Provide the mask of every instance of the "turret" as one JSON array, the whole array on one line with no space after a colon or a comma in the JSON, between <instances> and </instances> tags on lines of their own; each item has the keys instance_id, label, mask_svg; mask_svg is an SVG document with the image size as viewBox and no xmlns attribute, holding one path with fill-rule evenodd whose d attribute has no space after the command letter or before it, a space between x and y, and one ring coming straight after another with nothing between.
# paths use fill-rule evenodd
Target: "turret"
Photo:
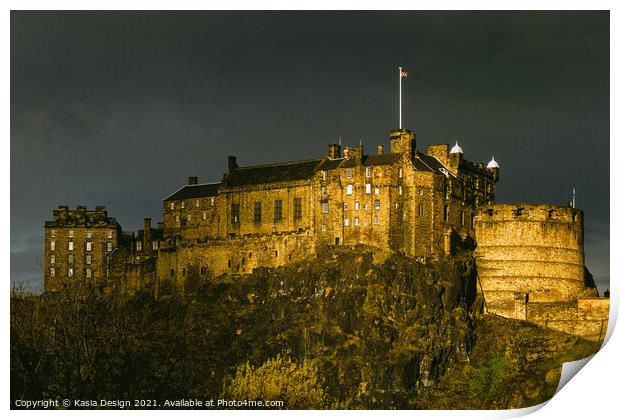
<instances>
[{"instance_id":1,"label":"turret","mask_svg":"<svg viewBox=\"0 0 620 420\"><path fill-rule=\"evenodd\" d=\"M494 178L494 180L496 183L499 179L499 166L497 162L495 160L493 155L491 161L488 162L487 167L493 174Z\"/></svg>"},{"instance_id":2,"label":"turret","mask_svg":"<svg viewBox=\"0 0 620 420\"><path fill-rule=\"evenodd\" d=\"M451 168L457 170L463 158L463 150L458 144L458 140L452 148L451 148L449 156L449 161Z\"/></svg>"}]
</instances>

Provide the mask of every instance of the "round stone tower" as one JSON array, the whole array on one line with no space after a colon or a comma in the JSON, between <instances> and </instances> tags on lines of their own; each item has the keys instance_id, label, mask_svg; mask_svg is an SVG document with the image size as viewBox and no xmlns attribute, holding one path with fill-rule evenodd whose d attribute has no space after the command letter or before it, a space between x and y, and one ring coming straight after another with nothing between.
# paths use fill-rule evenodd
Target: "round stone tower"
<instances>
[{"instance_id":1,"label":"round stone tower","mask_svg":"<svg viewBox=\"0 0 620 420\"><path fill-rule=\"evenodd\" d=\"M475 218L475 233L477 245L475 253L481 289L489 312L512 318L523 318L524 314L520 313L528 302L551 302L576 300L586 289L584 281L583 220L583 211L571 207L527 204L497 204L481 207Z\"/></svg>"}]
</instances>

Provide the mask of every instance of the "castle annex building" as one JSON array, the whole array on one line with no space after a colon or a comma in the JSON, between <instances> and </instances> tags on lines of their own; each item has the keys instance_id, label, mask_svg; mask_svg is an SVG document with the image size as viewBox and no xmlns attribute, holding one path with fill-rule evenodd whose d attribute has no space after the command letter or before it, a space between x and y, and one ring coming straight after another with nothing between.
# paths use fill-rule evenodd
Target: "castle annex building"
<instances>
[{"instance_id":1,"label":"castle annex building","mask_svg":"<svg viewBox=\"0 0 620 420\"><path fill-rule=\"evenodd\" d=\"M199 183L197 177L189 177L188 183L163 200L163 222L154 230L145 218L144 230L126 233L102 206L91 212L82 206L73 211L62 205L45 225L45 291L56 291L66 282L93 278L131 291L146 286L190 292L202 283L222 274L245 274L258 267L272 267L298 261L313 255L322 246L366 244L387 252L401 252L414 257L440 257L462 246L474 246L480 230L483 244L477 251L485 273L492 273L495 258L501 260L503 230L511 225L498 222L506 211L494 210L495 188L499 178L499 166L493 158L488 164L466 161L461 146L442 144L428 146L425 153L417 149L416 134L403 128L390 131L389 153L380 145L374 153L368 153L361 145L351 148L329 143L326 156L305 160L253 166L240 166L234 156L228 157L228 170L219 182ZM572 242L575 246L565 265L552 266L533 277L516 266L511 278L512 266L502 265L501 274L486 274L480 288L489 287L488 311L516 318L515 293L548 302L560 299L573 299L585 288L583 276L583 237ZM571 289L566 293L546 293L546 285L568 267L571 278L550 289ZM526 237L512 235L513 240L511 255L517 255ZM567 222L568 229L581 230L582 213ZM564 209L549 213L552 220L565 220ZM536 253L533 246L525 250L534 258L545 257ZM512 221L519 227L526 217ZM537 290L528 296L529 287ZM511 286L501 285L505 279Z\"/></svg>"}]
</instances>

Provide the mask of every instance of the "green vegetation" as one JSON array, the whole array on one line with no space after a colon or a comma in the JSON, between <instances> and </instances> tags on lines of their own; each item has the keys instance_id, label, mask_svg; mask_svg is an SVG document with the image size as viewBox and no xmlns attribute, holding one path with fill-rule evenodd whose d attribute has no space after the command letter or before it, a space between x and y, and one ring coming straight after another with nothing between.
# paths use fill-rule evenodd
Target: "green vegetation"
<instances>
[{"instance_id":1,"label":"green vegetation","mask_svg":"<svg viewBox=\"0 0 620 420\"><path fill-rule=\"evenodd\" d=\"M228 400L260 400L281 401L285 403L284 408L291 409L322 409L331 408L320 378L318 364L311 360L304 360L299 363L295 363L289 358L283 358L278 355L275 359L269 359L262 366L255 368L248 363L238 368L235 376L224 383L222 398Z\"/></svg>"}]
</instances>

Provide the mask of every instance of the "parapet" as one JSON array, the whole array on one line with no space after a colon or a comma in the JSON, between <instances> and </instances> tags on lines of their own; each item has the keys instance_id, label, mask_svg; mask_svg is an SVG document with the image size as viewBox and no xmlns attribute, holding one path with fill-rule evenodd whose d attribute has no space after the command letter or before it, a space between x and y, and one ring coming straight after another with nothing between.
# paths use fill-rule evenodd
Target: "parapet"
<instances>
[{"instance_id":1,"label":"parapet","mask_svg":"<svg viewBox=\"0 0 620 420\"><path fill-rule=\"evenodd\" d=\"M104 227L117 227L119 226L115 219L109 216L105 206L96 206L95 210L88 210L86 206L78 205L75 210L71 210L67 205L58 206L58 210L53 210L53 219L45 222L45 227Z\"/></svg>"},{"instance_id":2,"label":"parapet","mask_svg":"<svg viewBox=\"0 0 620 420\"><path fill-rule=\"evenodd\" d=\"M494 204L481 207L476 217L479 222L491 222L514 221L518 220L527 221L549 222L550 221L582 224L583 220L583 211L579 209L571 207L546 204L515 203L511 204Z\"/></svg>"}]
</instances>

